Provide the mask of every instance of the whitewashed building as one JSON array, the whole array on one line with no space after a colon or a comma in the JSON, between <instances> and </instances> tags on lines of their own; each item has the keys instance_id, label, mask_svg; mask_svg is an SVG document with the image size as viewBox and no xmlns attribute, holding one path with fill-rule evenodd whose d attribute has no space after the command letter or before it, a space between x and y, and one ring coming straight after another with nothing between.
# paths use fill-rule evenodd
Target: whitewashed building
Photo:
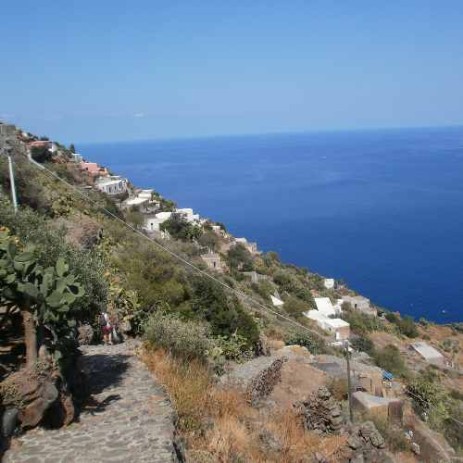
<instances>
[{"instance_id":1,"label":"whitewashed building","mask_svg":"<svg viewBox=\"0 0 463 463\"><path fill-rule=\"evenodd\" d=\"M371 304L370 300L366 297L359 295L354 296L343 296L343 301L349 303L353 309L355 309L367 314L377 316L377 310Z\"/></svg>"},{"instance_id":2,"label":"whitewashed building","mask_svg":"<svg viewBox=\"0 0 463 463\"><path fill-rule=\"evenodd\" d=\"M109 195L118 195L127 192L127 180L119 176L110 176L108 177L101 177L96 180L95 184L95 188Z\"/></svg>"},{"instance_id":3,"label":"whitewashed building","mask_svg":"<svg viewBox=\"0 0 463 463\"><path fill-rule=\"evenodd\" d=\"M178 214L183 217L186 221L190 223L195 222L199 222L200 218L199 214L194 213L192 208L178 208L174 211Z\"/></svg>"},{"instance_id":4,"label":"whitewashed building","mask_svg":"<svg viewBox=\"0 0 463 463\"><path fill-rule=\"evenodd\" d=\"M333 289L335 286L335 280L332 278L326 278L328 279L324 279L324 287L327 289Z\"/></svg>"},{"instance_id":5,"label":"whitewashed building","mask_svg":"<svg viewBox=\"0 0 463 463\"><path fill-rule=\"evenodd\" d=\"M318 310L311 310L302 314L312 320L316 322L319 327L324 330L333 335L335 341L342 341L348 339L350 335L350 327L349 323L339 318L331 318Z\"/></svg>"},{"instance_id":6,"label":"whitewashed building","mask_svg":"<svg viewBox=\"0 0 463 463\"><path fill-rule=\"evenodd\" d=\"M146 217L145 220L143 228L144 229L149 232L159 232L160 230L160 225L167 220L172 216L172 212L159 212L159 213L152 215Z\"/></svg>"},{"instance_id":7,"label":"whitewashed building","mask_svg":"<svg viewBox=\"0 0 463 463\"><path fill-rule=\"evenodd\" d=\"M314 298L317 309L319 312L328 317L339 315L342 312L341 305L343 301L342 299L338 299L334 305L331 301L329 297L319 297L318 298Z\"/></svg>"}]
</instances>

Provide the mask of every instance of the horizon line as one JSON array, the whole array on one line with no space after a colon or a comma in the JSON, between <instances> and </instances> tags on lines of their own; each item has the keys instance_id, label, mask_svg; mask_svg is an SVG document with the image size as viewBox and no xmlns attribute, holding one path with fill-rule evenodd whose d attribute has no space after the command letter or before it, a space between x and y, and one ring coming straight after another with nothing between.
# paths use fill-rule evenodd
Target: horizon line
<instances>
[{"instance_id":1,"label":"horizon line","mask_svg":"<svg viewBox=\"0 0 463 463\"><path fill-rule=\"evenodd\" d=\"M76 141L72 143L77 144L87 145L91 144L116 144L123 143L160 142L182 141L193 140L206 140L218 138L252 137L265 136L273 136L296 135L312 134L335 133L358 132L388 131L411 130L453 129L463 128L463 122L462 124L434 125L386 126L350 128L333 128L298 130L269 131L257 132L226 133L197 135L184 135L169 137L162 137L125 139L100 141Z\"/></svg>"}]
</instances>

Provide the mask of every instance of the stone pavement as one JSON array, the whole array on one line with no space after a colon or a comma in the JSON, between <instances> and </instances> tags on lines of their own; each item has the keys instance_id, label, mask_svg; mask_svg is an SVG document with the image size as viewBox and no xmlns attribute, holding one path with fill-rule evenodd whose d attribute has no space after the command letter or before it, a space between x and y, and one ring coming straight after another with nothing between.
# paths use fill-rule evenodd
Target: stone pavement
<instances>
[{"instance_id":1,"label":"stone pavement","mask_svg":"<svg viewBox=\"0 0 463 463\"><path fill-rule=\"evenodd\" d=\"M175 429L174 425L175 415L171 404L164 390L156 382L145 366L133 353L137 343L129 342L112 346L84 346L83 366L89 377L91 394L94 400L84 408L77 422L67 427L56 430L34 429L17 439L3 457L3 463L91 463L95 462L168 463L178 462L174 446Z\"/></svg>"}]
</instances>

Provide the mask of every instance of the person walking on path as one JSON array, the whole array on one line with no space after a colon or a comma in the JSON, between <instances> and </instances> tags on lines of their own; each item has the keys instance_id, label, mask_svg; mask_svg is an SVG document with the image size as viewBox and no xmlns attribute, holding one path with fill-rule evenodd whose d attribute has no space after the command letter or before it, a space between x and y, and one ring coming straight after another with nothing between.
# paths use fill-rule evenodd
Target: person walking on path
<instances>
[{"instance_id":1,"label":"person walking on path","mask_svg":"<svg viewBox=\"0 0 463 463\"><path fill-rule=\"evenodd\" d=\"M112 327L110 321L109 316L107 312L101 312L100 315L100 322L99 322L102 334L104 344L112 344Z\"/></svg>"}]
</instances>

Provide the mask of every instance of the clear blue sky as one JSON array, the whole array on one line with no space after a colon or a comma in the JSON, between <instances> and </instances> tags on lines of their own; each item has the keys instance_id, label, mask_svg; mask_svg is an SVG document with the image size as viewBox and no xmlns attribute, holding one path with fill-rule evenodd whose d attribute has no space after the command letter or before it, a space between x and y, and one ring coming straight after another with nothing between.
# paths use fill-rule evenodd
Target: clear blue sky
<instances>
[{"instance_id":1,"label":"clear blue sky","mask_svg":"<svg viewBox=\"0 0 463 463\"><path fill-rule=\"evenodd\" d=\"M182 1L124 0L24 0L1 2L0 120L7 119L35 132L68 142L166 138L203 135L405 126L460 125L463 121L463 0L336 1L324 0L186 0Z\"/></svg>"}]
</instances>

